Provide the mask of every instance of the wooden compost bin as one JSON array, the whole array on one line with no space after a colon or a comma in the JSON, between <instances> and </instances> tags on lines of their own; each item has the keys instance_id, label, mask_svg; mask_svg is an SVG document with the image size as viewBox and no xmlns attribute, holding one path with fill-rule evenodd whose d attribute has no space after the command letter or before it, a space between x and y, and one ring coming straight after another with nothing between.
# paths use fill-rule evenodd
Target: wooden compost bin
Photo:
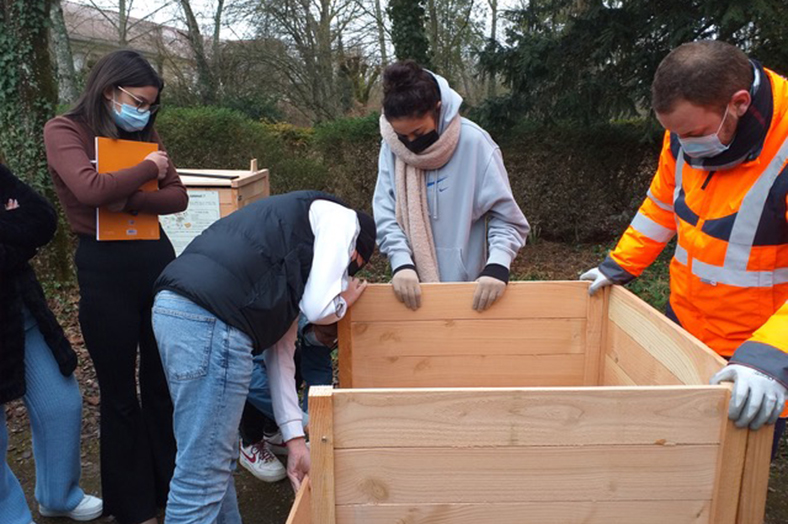
<instances>
[{"instance_id":1,"label":"wooden compost bin","mask_svg":"<svg viewBox=\"0 0 788 524\"><path fill-rule=\"evenodd\" d=\"M270 195L269 173L267 169L258 169L257 158L250 161L250 171L236 170L208 169L178 169L181 180L189 191L214 191L218 193L221 213L222 218L250 203Z\"/></svg>"},{"instance_id":2,"label":"wooden compost bin","mask_svg":"<svg viewBox=\"0 0 788 524\"><path fill-rule=\"evenodd\" d=\"M726 418L731 385L709 386L708 379L726 363L707 347L624 288L613 287L589 299L585 282L512 282L502 300L482 314L471 309L474 284L424 284L422 307L415 313L397 302L389 285L371 285L340 324L340 389L313 387L310 393L311 478L298 494L288 522L292 524L702 524L761 524L764 514L773 428L754 432L738 429Z\"/></svg>"}]
</instances>

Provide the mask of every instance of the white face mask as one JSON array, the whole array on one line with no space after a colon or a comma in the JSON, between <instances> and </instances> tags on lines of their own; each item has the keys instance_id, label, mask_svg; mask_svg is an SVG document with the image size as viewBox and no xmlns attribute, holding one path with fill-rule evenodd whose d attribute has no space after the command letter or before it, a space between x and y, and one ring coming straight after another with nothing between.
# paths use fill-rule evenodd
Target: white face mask
<instances>
[{"instance_id":1,"label":"white face mask","mask_svg":"<svg viewBox=\"0 0 788 524\"><path fill-rule=\"evenodd\" d=\"M722 144L719 138L719 134L728 115L730 106L726 106L726 110L722 120L718 129L715 133L700 137L679 138L683 152L688 156L692 158L708 158L716 156L727 150L731 146Z\"/></svg>"}]
</instances>

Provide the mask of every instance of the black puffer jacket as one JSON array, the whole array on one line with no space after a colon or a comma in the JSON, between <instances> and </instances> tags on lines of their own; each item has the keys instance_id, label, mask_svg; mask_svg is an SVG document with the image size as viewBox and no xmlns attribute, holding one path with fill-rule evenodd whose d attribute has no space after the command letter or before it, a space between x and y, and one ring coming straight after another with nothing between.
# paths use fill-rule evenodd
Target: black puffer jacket
<instances>
[{"instance_id":1,"label":"black puffer jacket","mask_svg":"<svg viewBox=\"0 0 788 524\"><path fill-rule=\"evenodd\" d=\"M49 308L43 291L28 261L36 254L36 249L48 243L55 233L58 217L50 204L29 187L16 178L6 166L0 164L0 405L25 395L24 345L25 341L23 305L27 307L37 322L44 338L52 351L61 372L66 377L76 369L77 358L56 318ZM6 211L5 207L10 198L19 202L19 208Z\"/></svg>"}]
</instances>

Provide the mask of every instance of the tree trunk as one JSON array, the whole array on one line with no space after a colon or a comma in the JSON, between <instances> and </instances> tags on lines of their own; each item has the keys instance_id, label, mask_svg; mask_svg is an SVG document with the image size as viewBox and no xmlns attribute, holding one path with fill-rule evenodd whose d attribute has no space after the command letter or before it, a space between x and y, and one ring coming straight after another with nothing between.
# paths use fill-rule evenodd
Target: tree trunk
<instances>
[{"instance_id":1,"label":"tree trunk","mask_svg":"<svg viewBox=\"0 0 788 524\"><path fill-rule=\"evenodd\" d=\"M201 100L206 105L213 105L216 101L216 88L212 71L205 52L205 48L199 26L198 22L191 7L189 0L179 0L183 11L188 31L187 36L190 46L194 54L197 67L198 81L198 88Z\"/></svg>"},{"instance_id":2,"label":"tree trunk","mask_svg":"<svg viewBox=\"0 0 788 524\"><path fill-rule=\"evenodd\" d=\"M118 40L120 47L126 47L128 43L127 40L127 31L128 25L126 5L126 0L119 0L118 5L118 16L119 14L118 24L119 40Z\"/></svg>"},{"instance_id":3,"label":"tree trunk","mask_svg":"<svg viewBox=\"0 0 788 524\"><path fill-rule=\"evenodd\" d=\"M54 116L54 109L57 102L57 86L54 78L48 40L48 24L52 0L38 0L22 2L15 0L0 0L0 130L0 151L10 169L23 180L54 202L55 196L47 169L46 153L41 135L45 123ZM70 278L70 253L67 234L61 218L61 225L55 240L46 250L45 266L53 274L46 277L64 281Z\"/></svg>"},{"instance_id":4,"label":"tree trunk","mask_svg":"<svg viewBox=\"0 0 788 524\"><path fill-rule=\"evenodd\" d=\"M439 25L437 9L435 0L428 0L428 5L430 24L430 40L431 48L432 66L438 69L439 44ZM440 70L435 72L441 72Z\"/></svg>"},{"instance_id":5,"label":"tree trunk","mask_svg":"<svg viewBox=\"0 0 788 524\"><path fill-rule=\"evenodd\" d=\"M498 11L498 0L488 0L491 10L492 19L491 20L490 46L497 45L497 33ZM493 98L497 96L497 79L495 70L490 70L488 81L488 97Z\"/></svg>"},{"instance_id":6,"label":"tree trunk","mask_svg":"<svg viewBox=\"0 0 788 524\"><path fill-rule=\"evenodd\" d=\"M385 29L382 9L381 6L381 0L375 0L375 15L377 24L378 38L380 49L382 69L388 66L388 62L386 46Z\"/></svg>"},{"instance_id":7,"label":"tree trunk","mask_svg":"<svg viewBox=\"0 0 788 524\"><path fill-rule=\"evenodd\" d=\"M214 29L212 45L212 55L211 59L214 64L218 64L220 61L220 46L221 42L220 38L222 14L223 14L224 0L219 0L216 9L214 19Z\"/></svg>"},{"instance_id":8,"label":"tree trunk","mask_svg":"<svg viewBox=\"0 0 788 524\"><path fill-rule=\"evenodd\" d=\"M59 102L65 104L72 104L79 96L79 91L76 82L76 76L70 43L66 28L61 2L61 0L52 0L50 17L52 23L51 28L52 48L54 51L59 88Z\"/></svg>"}]
</instances>

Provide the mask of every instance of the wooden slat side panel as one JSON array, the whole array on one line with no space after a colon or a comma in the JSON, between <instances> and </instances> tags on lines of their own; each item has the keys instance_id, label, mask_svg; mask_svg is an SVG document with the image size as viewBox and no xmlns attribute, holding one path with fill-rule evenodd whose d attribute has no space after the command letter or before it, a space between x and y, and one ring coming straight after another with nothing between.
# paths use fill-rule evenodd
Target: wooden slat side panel
<instances>
[{"instance_id":1,"label":"wooden slat side panel","mask_svg":"<svg viewBox=\"0 0 788 524\"><path fill-rule=\"evenodd\" d=\"M485 312L478 312L471 309L475 283L444 283L422 284L422 306L416 311L410 310L397 300L389 283L370 285L354 306L354 320L358 322L481 319L564 318L586 318L587 283L577 281L567 282L550 282L510 282L503 297Z\"/></svg>"},{"instance_id":2,"label":"wooden slat side panel","mask_svg":"<svg viewBox=\"0 0 788 524\"><path fill-rule=\"evenodd\" d=\"M718 446L607 446L457 449L447 448L428 448L357 450L335 450L336 504L365 504L380 503L403 504L528 502L548 501L663 500L711 500L715 475Z\"/></svg>"},{"instance_id":3,"label":"wooden slat side panel","mask_svg":"<svg viewBox=\"0 0 788 524\"><path fill-rule=\"evenodd\" d=\"M774 426L766 426L757 431L749 431L741 489L741 494L739 503L737 524L762 524L764 520L769 478L771 447L773 442Z\"/></svg>"},{"instance_id":4,"label":"wooden slat side panel","mask_svg":"<svg viewBox=\"0 0 788 524\"><path fill-rule=\"evenodd\" d=\"M580 354L585 351L585 319L569 319L461 320L438 321L352 322L353 345L359 350L359 358L445 355L449 356L478 355L482 353L493 353L497 355L552 354Z\"/></svg>"},{"instance_id":5,"label":"wooden slat side panel","mask_svg":"<svg viewBox=\"0 0 788 524\"><path fill-rule=\"evenodd\" d=\"M338 324L338 375L340 388L350 388L354 387L353 380L353 363L354 355L353 348L354 342L352 334L353 308L350 308Z\"/></svg>"},{"instance_id":6,"label":"wooden slat side panel","mask_svg":"<svg viewBox=\"0 0 788 524\"><path fill-rule=\"evenodd\" d=\"M715 524L736 524L741 485L747 444L748 431L736 428L734 423L726 418L722 425L721 445L717 463L718 472L715 482L715 488L711 512L711 521ZM725 396L729 398L729 392Z\"/></svg>"},{"instance_id":7,"label":"wooden slat side panel","mask_svg":"<svg viewBox=\"0 0 788 524\"><path fill-rule=\"evenodd\" d=\"M310 476L312 488L312 522L323 524L335 524L336 520L335 511L335 461L333 421L334 417L333 398L333 389L329 386L312 386L309 393L310 419L310 451L311 465Z\"/></svg>"},{"instance_id":8,"label":"wooden slat side panel","mask_svg":"<svg viewBox=\"0 0 788 524\"><path fill-rule=\"evenodd\" d=\"M555 355L484 355L484 348L480 348L480 354L475 356L367 357L354 344L353 373L353 388L463 387L529 387L552 386L583 386L585 357L581 354Z\"/></svg>"},{"instance_id":9,"label":"wooden slat side panel","mask_svg":"<svg viewBox=\"0 0 788 524\"><path fill-rule=\"evenodd\" d=\"M607 355L638 385L644 386L649 385L680 385L684 383L652 354L636 342L614 322L608 329L609 350Z\"/></svg>"},{"instance_id":10,"label":"wooden slat side panel","mask_svg":"<svg viewBox=\"0 0 788 524\"><path fill-rule=\"evenodd\" d=\"M697 339L642 301L629 291L617 285L611 291L609 306L609 318L638 344L650 353L685 384L694 385L708 384L709 379L727 363Z\"/></svg>"},{"instance_id":11,"label":"wooden slat side panel","mask_svg":"<svg viewBox=\"0 0 788 524\"><path fill-rule=\"evenodd\" d=\"M308 475L304 480L296 496L290 513L286 522L286 524L312 524L311 491L311 487Z\"/></svg>"},{"instance_id":12,"label":"wooden slat side panel","mask_svg":"<svg viewBox=\"0 0 788 524\"><path fill-rule=\"evenodd\" d=\"M586 329L585 338L585 351L586 357L584 382L586 386L597 386L603 384L602 373L603 373L604 353L606 346L608 317L607 313L609 289L605 288L594 296L587 299Z\"/></svg>"},{"instance_id":13,"label":"wooden slat side panel","mask_svg":"<svg viewBox=\"0 0 788 524\"><path fill-rule=\"evenodd\" d=\"M637 386L634 380L626 374L623 370L613 359L609 354L606 354L604 364L603 384L606 386Z\"/></svg>"},{"instance_id":14,"label":"wooden slat side panel","mask_svg":"<svg viewBox=\"0 0 788 524\"><path fill-rule=\"evenodd\" d=\"M702 500L695 501L673 500L669 501L575 502L570 504L562 502L481 504L449 504L393 505L388 504L337 506L337 519L340 524L484 524L488 523L501 524L709 524L709 502Z\"/></svg>"},{"instance_id":15,"label":"wooden slat side panel","mask_svg":"<svg viewBox=\"0 0 788 524\"><path fill-rule=\"evenodd\" d=\"M727 390L710 386L703 388L629 388L524 389L378 390L338 390L334 392L334 448L448 447L452 448L490 446L504 447L653 444L718 444L720 440L720 425L726 418Z\"/></svg>"}]
</instances>

